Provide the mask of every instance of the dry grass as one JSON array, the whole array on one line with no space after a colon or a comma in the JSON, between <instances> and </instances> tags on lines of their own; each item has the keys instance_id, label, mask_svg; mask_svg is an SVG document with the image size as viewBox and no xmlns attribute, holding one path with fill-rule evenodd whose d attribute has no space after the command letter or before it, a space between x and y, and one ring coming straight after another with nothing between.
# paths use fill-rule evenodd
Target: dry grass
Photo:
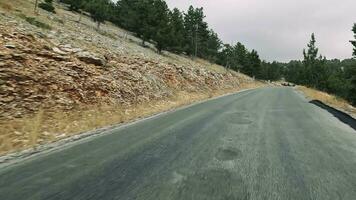
<instances>
[{"instance_id":1,"label":"dry grass","mask_svg":"<svg viewBox=\"0 0 356 200\"><path fill-rule=\"evenodd\" d=\"M356 115L356 108L352 107L350 103L349 103L345 100L339 97L332 95L313 89L302 86L298 86L297 89L305 94L308 98L321 101L326 104L331 106L345 111L353 115Z\"/></svg>"},{"instance_id":2,"label":"dry grass","mask_svg":"<svg viewBox=\"0 0 356 200\"><path fill-rule=\"evenodd\" d=\"M6 11L12 11L13 10L13 6L5 2L0 2L0 7Z\"/></svg>"},{"instance_id":3,"label":"dry grass","mask_svg":"<svg viewBox=\"0 0 356 200\"><path fill-rule=\"evenodd\" d=\"M35 147L41 144L57 141L61 139L89 131L108 126L131 121L135 119L148 116L203 100L228 93L238 91L238 88L232 88L230 89L215 91L208 93L194 93L182 91L176 92L172 97L168 99L128 106L116 105L95 105L77 108L69 112L57 111L58 112L41 110L32 116L28 116L24 118L4 121L0 122L0 155L12 152ZM240 89L263 87L262 83L255 82L241 85Z\"/></svg>"},{"instance_id":4,"label":"dry grass","mask_svg":"<svg viewBox=\"0 0 356 200\"><path fill-rule=\"evenodd\" d=\"M0 121L0 155L11 152L35 147L41 144L52 142L67 137L102 127L129 121L140 117L144 117L174 108L189 104L193 102L236 91L240 89L259 87L263 85L262 83L252 82L240 86L240 88L234 88L223 90L218 90L208 93L190 93L182 91L176 92L171 98L162 100L135 105L128 106L120 105L94 105L77 108L69 112L48 110L41 110L33 115L24 117L20 119L6 120ZM65 30L69 33L74 33L78 34L78 24L83 31L79 33L88 36L94 35L103 37L103 41L108 41L107 43L99 44L94 42L87 42L73 38L70 43L81 48L96 52L100 52L107 47L111 52L128 56L133 56L137 55L163 63L171 63L198 68L206 68L210 70L226 74L226 70L221 66L216 65L200 59L193 60L188 57L176 55L169 53L164 56L156 54L152 49L144 48L137 45L140 41L132 35L110 23L106 23L102 25L100 35L95 28L97 26L90 18L83 16L80 25L76 22L79 16L76 14L62 9L56 4L56 15L49 17L43 10L39 9L39 15L35 14L33 10L34 0L13 0L4 2L0 0L0 9L13 14L19 18L19 21L25 21L20 14L29 18L33 18L46 24L50 24L53 30ZM117 47L112 47L108 44L115 43L116 39L120 41L120 45L125 51L116 51ZM250 80L240 73L241 80ZM11 10L16 8L20 10ZM42 32L47 30L39 30Z\"/></svg>"}]
</instances>

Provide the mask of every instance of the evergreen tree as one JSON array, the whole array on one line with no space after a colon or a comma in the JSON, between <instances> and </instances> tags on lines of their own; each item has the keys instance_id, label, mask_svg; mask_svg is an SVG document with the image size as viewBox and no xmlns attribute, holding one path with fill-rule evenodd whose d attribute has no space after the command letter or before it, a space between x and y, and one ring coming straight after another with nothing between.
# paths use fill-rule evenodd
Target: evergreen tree
<instances>
[{"instance_id":1,"label":"evergreen tree","mask_svg":"<svg viewBox=\"0 0 356 200\"><path fill-rule=\"evenodd\" d=\"M207 39L205 44L206 44L204 49L205 51L205 53L204 58L205 58L210 61L216 63L218 59L218 53L221 48L221 45L222 43L217 34L212 30L210 30L209 33L209 35Z\"/></svg>"},{"instance_id":2,"label":"evergreen tree","mask_svg":"<svg viewBox=\"0 0 356 200\"><path fill-rule=\"evenodd\" d=\"M353 31L355 40L351 41L350 41L354 47L353 52L353 54L356 58L356 23L355 23L352 30Z\"/></svg>"},{"instance_id":3,"label":"evergreen tree","mask_svg":"<svg viewBox=\"0 0 356 200\"><path fill-rule=\"evenodd\" d=\"M195 8L192 6L190 6L187 12L184 17L184 21L186 40L186 50L185 50L188 55L195 55L193 56L203 57L207 55L207 47L206 43L209 36L208 24L204 21L205 16L203 10L203 8Z\"/></svg>"},{"instance_id":4,"label":"evergreen tree","mask_svg":"<svg viewBox=\"0 0 356 200\"><path fill-rule=\"evenodd\" d=\"M234 59L233 54L233 47L229 44L224 44L222 49L218 54L218 58L217 63L225 67L226 68L231 69L233 64Z\"/></svg>"},{"instance_id":5,"label":"evergreen tree","mask_svg":"<svg viewBox=\"0 0 356 200\"><path fill-rule=\"evenodd\" d=\"M353 105L356 105L356 61L355 64L350 68L348 72L349 72L351 77L350 77L349 81L350 79L350 88L348 96L348 98Z\"/></svg>"},{"instance_id":6,"label":"evergreen tree","mask_svg":"<svg viewBox=\"0 0 356 200\"><path fill-rule=\"evenodd\" d=\"M248 63L248 51L244 45L242 43L238 42L234 47L234 60L235 60L233 64L234 64L234 68L235 70L248 71L243 69L244 68L249 67L245 65L249 64Z\"/></svg>"},{"instance_id":7,"label":"evergreen tree","mask_svg":"<svg viewBox=\"0 0 356 200\"><path fill-rule=\"evenodd\" d=\"M170 38L169 45L169 49L174 52L178 53L182 53L184 50L185 45L184 42L185 38L184 21L183 14L179 9L175 8L174 10L169 13L169 30L170 28L169 37Z\"/></svg>"},{"instance_id":8,"label":"evergreen tree","mask_svg":"<svg viewBox=\"0 0 356 200\"><path fill-rule=\"evenodd\" d=\"M53 3L53 0L44 0L44 2L39 3L38 6L39 7L49 12L56 13L55 10L55 8L52 3Z\"/></svg>"},{"instance_id":9,"label":"evergreen tree","mask_svg":"<svg viewBox=\"0 0 356 200\"><path fill-rule=\"evenodd\" d=\"M252 50L249 54L248 52L248 60L247 65L246 63L244 67L243 65L242 72L243 72L250 76L258 78L260 78L261 62L261 61L258 54L256 50Z\"/></svg>"},{"instance_id":10,"label":"evergreen tree","mask_svg":"<svg viewBox=\"0 0 356 200\"><path fill-rule=\"evenodd\" d=\"M85 8L85 10L89 12L92 18L97 24L97 29L99 29L101 24L102 23L104 22L107 16L106 14L107 14L109 2L111 0L90 0L86 3Z\"/></svg>"},{"instance_id":11,"label":"evergreen tree","mask_svg":"<svg viewBox=\"0 0 356 200\"><path fill-rule=\"evenodd\" d=\"M310 42L307 45L308 49L307 52L304 48L303 52L304 58L304 64L307 65L313 65L317 59L318 57L318 49L315 45L316 42L315 35L316 34L312 33Z\"/></svg>"},{"instance_id":12,"label":"evergreen tree","mask_svg":"<svg viewBox=\"0 0 356 200\"><path fill-rule=\"evenodd\" d=\"M138 23L138 9L138 0L119 0L116 5L117 9L117 13L119 21L117 23L124 28L130 31L136 32L136 23Z\"/></svg>"},{"instance_id":13,"label":"evergreen tree","mask_svg":"<svg viewBox=\"0 0 356 200\"><path fill-rule=\"evenodd\" d=\"M85 3L87 2L84 0L62 0L62 2L67 4L69 5L69 9L72 11L77 11L82 8L84 2Z\"/></svg>"},{"instance_id":14,"label":"evergreen tree","mask_svg":"<svg viewBox=\"0 0 356 200\"><path fill-rule=\"evenodd\" d=\"M86 0L62 0L63 3L69 4L69 8L70 10L78 13L79 15L78 23L79 21L80 23L82 16L82 12L81 10L86 3L87 3Z\"/></svg>"},{"instance_id":15,"label":"evergreen tree","mask_svg":"<svg viewBox=\"0 0 356 200\"><path fill-rule=\"evenodd\" d=\"M350 81L350 90L348 96L349 96L349 100L354 104L352 105L356 105L356 62L351 66L349 67ZM351 42L354 47L353 51L353 55L356 59L356 23L355 23L352 30L353 31L355 40Z\"/></svg>"},{"instance_id":16,"label":"evergreen tree","mask_svg":"<svg viewBox=\"0 0 356 200\"><path fill-rule=\"evenodd\" d=\"M152 23L150 24L152 27L152 38L156 43L156 47L159 53L163 50L166 49L169 45L170 40L172 40L172 38L170 38L170 32L171 32L169 24L169 10L167 4L162 0L155 0L153 3L153 8L154 10L151 17Z\"/></svg>"},{"instance_id":17,"label":"evergreen tree","mask_svg":"<svg viewBox=\"0 0 356 200\"><path fill-rule=\"evenodd\" d=\"M304 48L303 52L304 58L303 63L304 71L304 75L306 82L307 85L310 86L324 90L326 88L326 84L325 82L327 74L326 68L324 67L325 61L322 56L318 56L318 49L315 44L316 44L316 41L314 33L311 35L311 39L307 46L308 50L306 51Z\"/></svg>"},{"instance_id":18,"label":"evergreen tree","mask_svg":"<svg viewBox=\"0 0 356 200\"><path fill-rule=\"evenodd\" d=\"M261 64L260 77L258 78L265 80L276 81L281 79L282 77L282 68L281 64L276 62L268 63L263 61Z\"/></svg>"}]
</instances>

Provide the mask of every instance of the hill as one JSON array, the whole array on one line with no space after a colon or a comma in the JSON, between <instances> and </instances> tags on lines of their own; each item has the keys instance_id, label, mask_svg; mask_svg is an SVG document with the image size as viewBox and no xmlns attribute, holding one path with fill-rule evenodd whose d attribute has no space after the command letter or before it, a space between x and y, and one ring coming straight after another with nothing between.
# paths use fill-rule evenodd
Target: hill
<instances>
[{"instance_id":1,"label":"hill","mask_svg":"<svg viewBox=\"0 0 356 200\"><path fill-rule=\"evenodd\" d=\"M0 154L20 150L55 141L94 129L131 120L167 110L201 100L247 88L264 85L245 75L233 71L227 70L221 66L199 59L195 59L182 55L177 55L167 52L157 53L153 46L149 44L145 47L141 46L141 41L132 34L106 21L98 30L95 23L88 17L68 11L65 4L54 4L56 8L56 14L51 13L40 9L38 15L33 14L33 0L14 0L10 2L0 2L0 134Z\"/></svg>"}]
</instances>

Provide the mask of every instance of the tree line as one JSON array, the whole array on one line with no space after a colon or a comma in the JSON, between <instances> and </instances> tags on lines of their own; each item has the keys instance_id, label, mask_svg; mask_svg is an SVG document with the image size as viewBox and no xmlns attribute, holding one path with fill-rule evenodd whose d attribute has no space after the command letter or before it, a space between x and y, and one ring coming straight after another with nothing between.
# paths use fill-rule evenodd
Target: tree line
<instances>
[{"instance_id":1,"label":"tree line","mask_svg":"<svg viewBox=\"0 0 356 200\"><path fill-rule=\"evenodd\" d=\"M356 106L356 63L355 59L337 60L328 60L320 55L316 43L316 39L313 33L307 48L303 53L304 58L303 61L292 61L288 63L268 62L261 60L256 50L248 50L242 43L238 42L235 44L224 44L216 32L210 28L205 19L203 8L195 8L191 5L187 11L182 11L176 8L170 10L164 0L119 0L115 3L110 0L59 0L69 5L70 10L77 12L88 12L97 25L100 29L100 24L109 21L116 25L134 33L137 37L141 38L143 46L147 42L153 43L160 54L163 50L179 54L184 54L189 56L202 58L221 65L227 68L244 73L250 76L258 79L275 81L283 78L287 81L315 88L324 91L335 94L348 100ZM354 47L354 55L356 59L356 24L352 30L355 34L355 40L351 41Z\"/></svg>"},{"instance_id":2,"label":"tree line","mask_svg":"<svg viewBox=\"0 0 356 200\"><path fill-rule=\"evenodd\" d=\"M312 34L311 39L307 46L309 48L303 51L304 58L303 61L292 61L285 65L283 75L287 81L310 87L333 94L334 94L347 100L354 105L356 105L356 59L351 59L353 58L342 60L342 61L338 59L328 60L324 57L318 54L319 50L316 46L316 39L314 34ZM356 58L356 23L352 29L355 35L355 41L349 41L354 45L353 56Z\"/></svg>"},{"instance_id":3,"label":"tree line","mask_svg":"<svg viewBox=\"0 0 356 200\"><path fill-rule=\"evenodd\" d=\"M88 12L97 25L100 29L100 24L109 21L120 27L132 32L142 40L142 46L148 42L153 43L160 54L163 50L179 54L184 54L189 56L202 58L214 63L220 64L233 70L240 71L256 78L261 78L260 73L256 73L267 63L262 62L256 50L249 51L243 44L237 43L236 45L224 44L214 30L210 28L208 24L205 20L205 16L203 8L195 8L191 5L187 11L182 11L176 8L170 10L164 0L120 0L115 3L110 0L59 0L69 5L69 9L75 12ZM275 74L272 68L270 68L267 73Z\"/></svg>"}]
</instances>

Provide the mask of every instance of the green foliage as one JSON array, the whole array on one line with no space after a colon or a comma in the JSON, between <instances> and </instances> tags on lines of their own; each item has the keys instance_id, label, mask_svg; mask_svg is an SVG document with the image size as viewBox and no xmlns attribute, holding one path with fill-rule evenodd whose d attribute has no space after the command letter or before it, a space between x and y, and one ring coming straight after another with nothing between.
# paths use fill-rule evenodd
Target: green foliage
<instances>
[{"instance_id":1,"label":"green foliage","mask_svg":"<svg viewBox=\"0 0 356 200\"><path fill-rule=\"evenodd\" d=\"M97 26L98 30L100 28L100 24L104 22L107 17L107 11L109 10L110 0L88 0L84 5L84 9L88 12L89 12L94 22L97 22Z\"/></svg>"},{"instance_id":2,"label":"green foliage","mask_svg":"<svg viewBox=\"0 0 356 200\"><path fill-rule=\"evenodd\" d=\"M170 37L168 50L172 51L176 53L181 53L184 51L185 47L185 42L184 44L185 36L185 31L183 13L178 9L176 8L172 10L174 11L169 12L169 22L168 26L170 31L168 37Z\"/></svg>"},{"instance_id":3,"label":"green foliage","mask_svg":"<svg viewBox=\"0 0 356 200\"><path fill-rule=\"evenodd\" d=\"M208 27L208 24L204 21L205 17L203 10L203 8L195 8L191 5L188 10L184 15L184 22L186 41L185 40L186 45L185 52L189 55L195 56L203 58L208 58L211 53L208 52L214 49L209 49L209 40L216 42L216 34L210 31Z\"/></svg>"},{"instance_id":4,"label":"green foliage","mask_svg":"<svg viewBox=\"0 0 356 200\"><path fill-rule=\"evenodd\" d=\"M246 47L242 44L238 42L235 46L228 45L224 45L223 49L219 52L217 63L222 65L233 70L242 72L248 75L256 78L261 79L271 80L271 77L267 76L266 71L267 71L266 67L269 67L269 63L262 62L256 50L248 51Z\"/></svg>"},{"instance_id":5,"label":"green foliage","mask_svg":"<svg viewBox=\"0 0 356 200\"><path fill-rule=\"evenodd\" d=\"M214 30L210 29L208 24L205 20L205 16L203 8L195 8L191 5L185 13L176 8L170 11L164 0L118 0L115 4L110 0L60 0L69 5L70 10L76 11L83 10L89 12L93 20L98 23L98 27L106 20L110 21L123 28L136 34L142 41L144 46L146 41L154 44L158 52L165 50L171 51L177 53L183 53L195 57L206 59L212 62L219 63L234 70L246 73L257 78L264 77L260 75L262 70L261 61L258 54L255 50L249 52L243 44L238 43L234 46L223 44L218 35Z\"/></svg>"},{"instance_id":6,"label":"green foliage","mask_svg":"<svg viewBox=\"0 0 356 200\"><path fill-rule=\"evenodd\" d=\"M311 39L307 46L308 50L306 51L304 48L303 53L304 57L303 64L303 79L306 85L324 90L327 88L327 82L326 84L327 76L327 70L325 66L325 60L322 56L318 56L318 49L315 44L316 44L316 41L314 33L311 35Z\"/></svg>"},{"instance_id":7,"label":"green foliage","mask_svg":"<svg viewBox=\"0 0 356 200\"><path fill-rule=\"evenodd\" d=\"M69 4L69 9L72 11L79 11L83 6L83 4L87 1L83 0L62 0L63 3Z\"/></svg>"},{"instance_id":8,"label":"green foliage","mask_svg":"<svg viewBox=\"0 0 356 200\"><path fill-rule=\"evenodd\" d=\"M170 30L174 27L169 26L170 22L169 14L169 10L167 5L164 1L160 0L156 0L154 3L154 7L156 11L154 12L155 14L153 19L155 23L154 22L153 27L155 27L156 31L152 34L152 38L156 43L156 47L159 53L163 50L167 50L169 46L172 39L170 34L172 30Z\"/></svg>"},{"instance_id":9,"label":"green foliage","mask_svg":"<svg viewBox=\"0 0 356 200\"><path fill-rule=\"evenodd\" d=\"M304 48L303 52L304 58L304 64L307 65L312 65L316 62L318 54L318 49L315 45L316 42L315 35L316 34L312 33L310 42L307 45L308 49L307 52Z\"/></svg>"},{"instance_id":10,"label":"green foliage","mask_svg":"<svg viewBox=\"0 0 356 200\"><path fill-rule=\"evenodd\" d=\"M353 54L356 58L356 27L356 23L355 23L352 30L354 34L354 38L355 40L351 41L350 41L354 47L353 52Z\"/></svg>"},{"instance_id":11,"label":"green foliage","mask_svg":"<svg viewBox=\"0 0 356 200\"><path fill-rule=\"evenodd\" d=\"M262 62L260 71L259 76L260 79L273 81L277 81L281 79L282 78L283 70L283 64L276 62L268 63L266 62Z\"/></svg>"},{"instance_id":12,"label":"green foliage","mask_svg":"<svg viewBox=\"0 0 356 200\"><path fill-rule=\"evenodd\" d=\"M40 8L45 10L49 12L56 13L55 10L54 6L52 4L52 0L45 0L45 1L38 4L38 8L39 6Z\"/></svg>"},{"instance_id":13,"label":"green foliage","mask_svg":"<svg viewBox=\"0 0 356 200\"><path fill-rule=\"evenodd\" d=\"M44 29L51 30L51 26L42 22L38 21L36 18L32 17L27 17L26 15L22 14L21 14L18 16L25 20L29 23L40 28Z\"/></svg>"},{"instance_id":14,"label":"green foliage","mask_svg":"<svg viewBox=\"0 0 356 200\"><path fill-rule=\"evenodd\" d=\"M340 97L342 97L350 101L354 105L356 105L356 59L348 59L341 61L336 59L332 60L327 60L318 55L318 50L315 46L316 41L313 33L310 43L308 45L308 51L303 50L304 58L303 62L299 61L292 61L286 65L286 69L284 73L286 80L294 83L303 85L311 87L334 94Z\"/></svg>"},{"instance_id":15,"label":"green foliage","mask_svg":"<svg viewBox=\"0 0 356 200\"><path fill-rule=\"evenodd\" d=\"M354 65L349 69L348 73L352 74L351 75L350 80L349 78L350 86L349 92L348 95L348 99L354 104L352 105L356 105L356 62L355 65Z\"/></svg>"}]
</instances>

